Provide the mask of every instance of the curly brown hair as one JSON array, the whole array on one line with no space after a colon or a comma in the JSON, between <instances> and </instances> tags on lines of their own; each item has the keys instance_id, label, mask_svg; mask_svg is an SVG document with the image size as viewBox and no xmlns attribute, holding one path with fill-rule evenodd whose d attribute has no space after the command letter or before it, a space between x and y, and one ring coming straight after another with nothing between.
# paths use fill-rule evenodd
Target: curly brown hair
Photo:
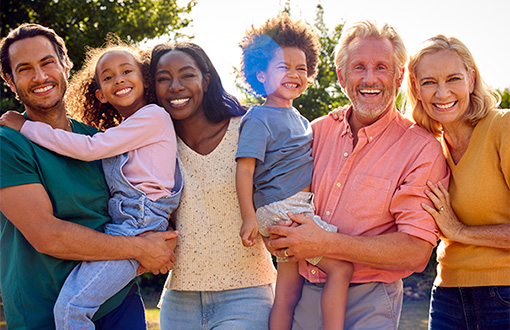
<instances>
[{"instance_id":1,"label":"curly brown hair","mask_svg":"<svg viewBox=\"0 0 510 330\"><path fill-rule=\"evenodd\" d=\"M284 47L296 47L300 49L305 53L306 59L308 82L311 84L317 73L321 44L317 34L310 25L303 22L301 20L295 21L290 18L287 13L282 13L276 17L268 20L261 27L257 28L252 27L243 38L239 44L242 50L241 65L241 72L245 81L252 90L257 94L262 96L266 96L263 84L257 80L257 73L266 70L269 62L273 57L276 51Z\"/></svg>"},{"instance_id":2,"label":"curly brown hair","mask_svg":"<svg viewBox=\"0 0 510 330\"><path fill-rule=\"evenodd\" d=\"M71 117L93 127L103 130L119 125L122 120L120 113L109 103L101 103L97 98L95 94L100 87L96 75L96 66L100 59L107 53L119 51L125 52L131 54L137 61L140 65L144 79L149 86L151 80L150 75L150 51L142 50L131 44L126 43L122 41L114 34L108 35L106 44L102 47L88 49L86 53L86 58L82 69L73 76L66 94L66 105L68 113ZM145 96L147 103L152 103L153 101L148 89L145 87Z\"/></svg>"}]
</instances>

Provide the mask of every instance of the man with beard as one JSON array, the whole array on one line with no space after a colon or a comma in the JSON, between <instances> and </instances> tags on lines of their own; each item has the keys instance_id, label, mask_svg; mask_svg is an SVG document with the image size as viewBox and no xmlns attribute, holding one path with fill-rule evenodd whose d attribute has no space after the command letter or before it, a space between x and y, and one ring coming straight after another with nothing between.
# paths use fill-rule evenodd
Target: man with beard
<instances>
[{"instance_id":1,"label":"man with beard","mask_svg":"<svg viewBox=\"0 0 510 330\"><path fill-rule=\"evenodd\" d=\"M165 273L172 267L175 256L165 241L176 237L174 232L151 233L144 237L113 236L102 233L103 226L109 219L107 208L109 193L102 171L100 162L83 162L59 155L32 143L15 130L0 126L1 155L0 160L0 251L0 286L8 329L54 329L53 307L60 289L67 276L79 260L98 260L135 259L146 269L156 274L160 272ZM25 117L29 120L44 122L53 127L81 134L94 135L98 130L67 118L64 99L69 71L72 65L63 41L53 30L34 24L22 24L0 42L1 75L25 106ZM143 304L137 292L137 286L132 282L103 305L95 315L96 329L146 329Z\"/></svg>"},{"instance_id":2,"label":"man with beard","mask_svg":"<svg viewBox=\"0 0 510 330\"><path fill-rule=\"evenodd\" d=\"M268 247L279 257L290 256L291 260L300 260L300 274L306 278L301 300L295 310L293 329L320 329L322 324L320 306L320 297L325 277L321 270L307 263L303 259L323 255L327 257L353 262L354 270L349 289L345 325L345 329L397 329L401 310L403 295L402 278L425 268L438 238L438 230L433 219L422 207L422 203L432 204L425 194L427 181L447 183L449 175L440 144L433 136L403 117L395 108L395 99L402 82L407 54L402 39L390 25L379 27L366 20L356 24L343 32L335 59L340 84L352 103L342 120L336 120L331 116L322 117L313 122L313 154L314 162L312 191L315 195L316 213L325 221L338 227L338 233L327 232L318 227L313 220L302 215L292 215L293 220L301 225L288 227L283 225L270 227L267 231L280 236L269 240Z\"/></svg>"}]
</instances>

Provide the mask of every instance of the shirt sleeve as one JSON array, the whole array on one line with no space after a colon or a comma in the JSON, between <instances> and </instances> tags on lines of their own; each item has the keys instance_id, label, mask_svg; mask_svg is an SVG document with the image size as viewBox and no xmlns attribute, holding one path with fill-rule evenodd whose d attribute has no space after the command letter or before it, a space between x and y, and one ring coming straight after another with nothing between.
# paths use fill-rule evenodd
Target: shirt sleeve
<instances>
[{"instance_id":1,"label":"shirt sleeve","mask_svg":"<svg viewBox=\"0 0 510 330\"><path fill-rule=\"evenodd\" d=\"M508 187L510 188L510 133L510 110L506 110L503 114L503 119L501 122L501 126L498 131L499 133L498 152L500 157L501 163L501 170L503 174L504 179Z\"/></svg>"},{"instance_id":2,"label":"shirt sleeve","mask_svg":"<svg viewBox=\"0 0 510 330\"><path fill-rule=\"evenodd\" d=\"M449 177L450 173L445 160L440 144L433 141L425 145L417 154L415 161L411 163L409 170L403 179L402 183L395 192L391 201L390 207L390 211L394 216L399 232L403 232L422 239L429 242L435 246L439 237L439 230L432 216L422 208L421 203L425 203L433 207L433 204L424 192L428 188L426 184L428 180L435 183L441 181L444 186L448 188Z\"/></svg>"},{"instance_id":3,"label":"shirt sleeve","mask_svg":"<svg viewBox=\"0 0 510 330\"><path fill-rule=\"evenodd\" d=\"M262 162L266 159L265 158L267 143L270 137L268 129L262 122L254 118L247 116L245 116L242 121L240 127L239 139L237 152L235 158L247 157L254 158Z\"/></svg>"},{"instance_id":4,"label":"shirt sleeve","mask_svg":"<svg viewBox=\"0 0 510 330\"><path fill-rule=\"evenodd\" d=\"M166 125L172 125L170 117L163 109L157 110L153 107L144 107L128 118L123 121L119 126L110 128L103 132L99 132L92 136L88 136L69 132L58 129L54 129L50 126L40 122L26 121L20 132L33 142L62 155L81 160L88 161L96 160L115 156L144 146L153 143L158 136L163 133Z\"/></svg>"},{"instance_id":5,"label":"shirt sleeve","mask_svg":"<svg viewBox=\"0 0 510 330\"><path fill-rule=\"evenodd\" d=\"M41 183L41 180L36 170L37 166L34 157L31 156L29 150L31 150L30 143L28 140L24 139L20 133L8 127L0 127L0 170L0 188L4 188L12 186L34 183Z\"/></svg>"}]
</instances>

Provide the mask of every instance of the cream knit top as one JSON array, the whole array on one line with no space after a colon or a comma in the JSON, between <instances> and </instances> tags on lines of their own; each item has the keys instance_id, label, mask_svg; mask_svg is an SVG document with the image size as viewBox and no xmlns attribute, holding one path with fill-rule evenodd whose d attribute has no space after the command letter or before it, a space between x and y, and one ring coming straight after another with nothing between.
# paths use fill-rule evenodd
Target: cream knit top
<instances>
[{"instance_id":1,"label":"cream knit top","mask_svg":"<svg viewBox=\"0 0 510 330\"><path fill-rule=\"evenodd\" d=\"M232 117L222 142L209 154L205 155L198 154L178 138L177 142L184 183L180 205L172 216L176 227L180 234L175 252L177 259L165 285L166 289L189 291L216 291L264 285L276 282L276 274L270 256L260 236L253 247L243 247L239 233L242 222L236 193L235 180L236 165L235 158L241 117Z\"/></svg>"}]
</instances>

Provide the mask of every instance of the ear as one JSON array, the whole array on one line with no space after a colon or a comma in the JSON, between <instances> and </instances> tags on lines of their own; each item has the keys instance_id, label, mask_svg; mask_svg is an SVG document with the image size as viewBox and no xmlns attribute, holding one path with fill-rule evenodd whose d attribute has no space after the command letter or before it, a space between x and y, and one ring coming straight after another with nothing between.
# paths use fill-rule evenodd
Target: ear
<instances>
[{"instance_id":1,"label":"ear","mask_svg":"<svg viewBox=\"0 0 510 330\"><path fill-rule=\"evenodd\" d=\"M470 79L470 83L469 87L470 89L470 93L473 93L474 91L476 80L476 74L474 69L471 70Z\"/></svg>"},{"instance_id":2,"label":"ear","mask_svg":"<svg viewBox=\"0 0 510 330\"><path fill-rule=\"evenodd\" d=\"M256 76L258 81L263 84L265 83L265 78L266 80L265 73L262 71L258 72L257 72Z\"/></svg>"},{"instance_id":3,"label":"ear","mask_svg":"<svg viewBox=\"0 0 510 330\"><path fill-rule=\"evenodd\" d=\"M343 79L341 69L337 69L336 71L338 80L342 88L345 88L346 87L346 83L344 77Z\"/></svg>"},{"instance_id":4,"label":"ear","mask_svg":"<svg viewBox=\"0 0 510 330\"><path fill-rule=\"evenodd\" d=\"M412 87L414 90L416 94L417 99L420 101L421 101L421 97L419 85L418 87L416 80L414 78L410 78L410 77L407 79L411 79Z\"/></svg>"},{"instance_id":5,"label":"ear","mask_svg":"<svg viewBox=\"0 0 510 330\"><path fill-rule=\"evenodd\" d=\"M7 82L9 86L11 91L16 94L17 94L16 89L16 87L14 83L10 74L7 74L5 75L6 81Z\"/></svg>"},{"instance_id":6,"label":"ear","mask_svg":"<svg viewBox=\"0 0 510 330\"><path fill-rule=\"evenodd\" d=\"M203 88L204 92L207 92L208 90L208 86L210 82L210 73L209 73L205 75L203 79Z\"/></svg>"},{"instance_id":7,"label":"ear","mask_svg":"<svg viewBox=\"0 0 510 330\"><path fill-rule=\"evenodd\" d=\"M398 90L401 86L404 78L405 71L405 68L402 68L400 71L400 75L397 82L398 86L397 87Z\"/></svg>"},{"instance_id":8,"label":"ear","mask_svg":"<svg viewBox=\"0 0 510 330\"><path fill-rule=\"evenodd\" d=\"M107 101L103 92L101 91L103 90L98 89L95 91L95 95L98 100L102 103L107 103Z\"/></svg>"}]
</instances>

